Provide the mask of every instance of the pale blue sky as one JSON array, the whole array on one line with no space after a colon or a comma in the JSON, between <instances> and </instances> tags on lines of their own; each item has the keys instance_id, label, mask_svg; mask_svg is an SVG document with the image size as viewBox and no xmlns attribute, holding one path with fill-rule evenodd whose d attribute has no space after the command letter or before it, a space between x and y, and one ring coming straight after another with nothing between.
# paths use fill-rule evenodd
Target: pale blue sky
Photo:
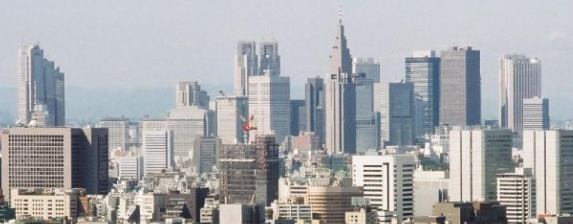
<instances>
[{"instance_id":1,"label":"pale blue sky","mask_svg":"<svg viewBox=\"0 0 573 224\"><path fill-rule=\"evenodd\" d=\"M484 118L496 118L498 84L497 58L504 53L523 53L541 58L543 62L543 93L551 99L552 116L572 119L569 98L573 93L573 54L573 1L567 0L359 0L294 0L282 1L260 0L197 1L187 0L160 1L142 0L80 0L55 1L20 0L0 2L0 87L14 87L16 79L16 50L22 43L38 41L48 54L65 71L67 85L85 88L155 88L170 87L180 80L196 80L208 84L232 83L233 67L232 60L237 40L258 40L274 37L279 43L283 75L291 76L293 86L302 86L306 77L322 74L326 71L328 55L336 30L338 4L342 4L349 43L353 56L369 56L379 58L382 63L382 81L398 81L403 77L404 58L414 49L444 49L451 45L472 45L482 53L482 66Z\"/></svg>"}]
</instances>

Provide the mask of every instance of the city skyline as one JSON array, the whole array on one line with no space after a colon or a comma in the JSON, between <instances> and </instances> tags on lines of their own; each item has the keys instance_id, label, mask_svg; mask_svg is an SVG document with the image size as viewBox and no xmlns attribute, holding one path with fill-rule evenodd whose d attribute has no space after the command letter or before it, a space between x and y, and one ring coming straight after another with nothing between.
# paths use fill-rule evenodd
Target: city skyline
<instances>
[{"instance_id":1,"label":"city skyline","mask_svg":"<svg viewBox=\"0 0 573 224\"><path fill-rule=\"evenodd\" d=\"M233 71L233 59L237 40L260 40L276 39L281 46L282 64L282 75L291 77L292 89L303 89L306 78L326 74L329 47L321 42L332 37L337 31L331 28L336 24L337 8L341 4L353 55L360 57L373 57L381 62L381 81L394 82L404 78L403 59L414 50L423 49L443 50L453 45L471 45L481 51L483 87L489 90L483 93L483 119L497 118L498 112L496 101L499 95L497 85L498 68L497 61L500 56L507 53L521 53L540 58L544 61L543 73L545 78L543 85L558 88L545 88L544 96L561 105L567 99L564 92L566 82L556 81L562 78L567 79L569 56L561 53L573 46L573 40L566 30L571 30L567 13L557 13L566 8L532 2L521 2L522 12L511 12L526 19L526 22L516 22L516 18L499 21L505 10L512 6L511 1L501 3L486 1L482 4L453 2L443 9L433 4L424 2L400 3L393 2L345 4L341 2L325 4L309 3L300 8L301 13L284 14L280 9L284 7L294 7L297 3L263 3L267 10L241 16L236 25L231 26L223 19L213 21L220 29L214 30L195 21L198 15L221 17L222 13L237 14L225 6L218 11L218 3L205 3L199 7L187 2L180 3L181 9L173 9L174 5L141 4L141 9L134 12L134 18L120 16L118 12L129 9L130 3L121 3L113 10L108 10L111 18L102 18L85 5L74 5L69 17L86 22L87 28L71 22L64 22L67 17L56 15L44 21L30 21L22 14L28 10L35 10L38 15L47 15L64 10L55 5L43 5L50 10L29 9L30 2L11 3L1 9L8 11L0 14L0 18L10 16L36 29L21 30L12 19L0 19L6 33L13 34L0 37L0 57L5 58L0 64L0 88L10 88L16 81L14 76L16 60L13 56L21 44L37 41L49 52L48 59L57 61L66 73L67 87L118 89L153 89L169 87L180 80L195 80L205 85L216 85L218 79L232 77ZM393 7L402 11L416 3L417 7L411 10L420 18L434 18L422 22L410 19L388 9ZM552 111L555 119L570 119L566 113L572 106L567 105ZM57 34L63 27L53 25L61 23L68 24L73 28L68 35ZM158 10L156 20L141 17L146 13L152 12L151 8ZM285 23L296 23L293 29L306 32L293 32L283 30ZM450 9L471 6L474 10L465 14ZM108 5L104 2L88 5L94 8L105 10ZM256 3L247 1L235 6L241 9ZM442 32L432 32L421 25L431 25ZM527 22L538 24L550 23L550 26L526 26ZM529 35L515 39L523 30L530 31ZM480 17L485 9L490 16L481 21ZM530 14L536 8L546 9L542 12ZM316 10L313 15L304 14L305 10ZM471 31L462 28L464 24L473 26ZM458 18L459 22L453 23L445 18ZM127 34L118 29L128 29L133 33ZM187 33L196 28L201 34ZM92 63L98 64L98 70L91 69ZM175 35L175 31L182 31L182 35ZM184 9L189 9L190 13L183 14ZM164 22L173 26L161 26ZM163 56L173 58L164 61ZM421 34L426 38L415 38ZM169 15L163 14L174 11Z\"/></svg>"}]
</instances>

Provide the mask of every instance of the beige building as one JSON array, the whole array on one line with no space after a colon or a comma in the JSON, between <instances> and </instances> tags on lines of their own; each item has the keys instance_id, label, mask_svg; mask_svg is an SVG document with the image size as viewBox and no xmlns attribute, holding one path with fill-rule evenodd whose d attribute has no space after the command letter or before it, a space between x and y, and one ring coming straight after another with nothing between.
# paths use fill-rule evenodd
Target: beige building
<instances>
[{"instance_id":1,"label":"beige building","mask_svg":"<svg viewBox=\"0 0 573 224\"><path fill-rule=\"evenodd\" d=\"M378 214L374 211L367 211L366 209L362 208L361 209L354 211L346 212L345 215L345 224L377 224L378 222Z\"/></svg>"},{"instance_id":2,"label":"beige building","mask_svg":"<svg viewBox=\"0 0 573 224\"><path fill-rule=\"evenodd\" d=\"M312 207L314 218L329 224L343 224L345 221L345 212L353 210L351 203L351 197L362 197L362 187L340 186L309 186L307 195L304 202Z\"/></svg>"},{"instance_id":3,"label":"beige building","mask_svg":"<svg viewBox=\"0 0 573 224\"><path fill-rule=\"evenodd\" d=\"M2 188L4 196L9 200L11 188L84 188L90 194L106 194L108 190L108 134L107 129L97 128L12 128L3 130L1 134L2 152Z\"/></svg>"},{"instance_id":4,"label":"beige building","mask_svg":"<svg viewBox=\"0 0 573 224\"><path fill-rule=\"evenodd\" d=\"M67 218L73 220L77 219L79 207L78 198L81 194L85 194L85 189L11 189L11 206L15 211L16 218L30 217L45 220L56 218Z\"/></svg>"}]
</instances>

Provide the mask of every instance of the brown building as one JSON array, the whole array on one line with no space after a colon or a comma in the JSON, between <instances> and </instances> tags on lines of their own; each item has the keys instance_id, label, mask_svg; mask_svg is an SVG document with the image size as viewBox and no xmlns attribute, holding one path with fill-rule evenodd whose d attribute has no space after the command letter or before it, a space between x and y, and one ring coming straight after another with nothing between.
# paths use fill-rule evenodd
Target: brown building
<instances>
[{"instance_id":1,"label":"brown building","mask_svg":"<svg viewBox=\"0 0 573 224\"><path fill-rule=\"evenodd\" d=\"M343 186L309 186L307 195L305 198L305 204L312 205L313 214L313 218L329 224L345 224L345 212L354 211L352 204L352 197L362 197L363 192L361 187Z\"/></svg>"},{"instance_id":2,"label":"brown building","mask_svg":"<svg viewBox=\"0 0 573 224\"><path fill-rule=\"evenodd\" d=\"M507 223L506 212L506 208L497 202L446 202L442 203L438 203L433 206L433 216L444 216L449 223L454 224L503 224Z\"/></svg>"},{"instance_id":3,"label":"brown building","mask_svg":"<svg viewBox=\"0 0 573 224\"><path fill-rule=\"evenodd\" d=\"M106 194L108 190L108 136L107 129L101 128L13 128L3 130L1 134L2 150L2 186L3 194L9 199L11 188L84 188L88 194Z\"/></svg>"}]
</instances>

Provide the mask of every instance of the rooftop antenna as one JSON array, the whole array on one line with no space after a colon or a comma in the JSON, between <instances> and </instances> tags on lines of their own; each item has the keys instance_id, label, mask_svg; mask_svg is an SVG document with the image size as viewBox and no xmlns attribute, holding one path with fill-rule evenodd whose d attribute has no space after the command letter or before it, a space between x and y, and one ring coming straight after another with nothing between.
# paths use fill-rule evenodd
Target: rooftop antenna
<instances>
[{"instance_id":1,"label":"rooftop antenna","mask_svg":"<svg viewBox=\"0 0 573 224\"><path fill-rule=\"evenodd\" d=\"M338 7L338 19L340 24L342 24L342 7L340 4Z\"/></svg>"}]
</instances>

